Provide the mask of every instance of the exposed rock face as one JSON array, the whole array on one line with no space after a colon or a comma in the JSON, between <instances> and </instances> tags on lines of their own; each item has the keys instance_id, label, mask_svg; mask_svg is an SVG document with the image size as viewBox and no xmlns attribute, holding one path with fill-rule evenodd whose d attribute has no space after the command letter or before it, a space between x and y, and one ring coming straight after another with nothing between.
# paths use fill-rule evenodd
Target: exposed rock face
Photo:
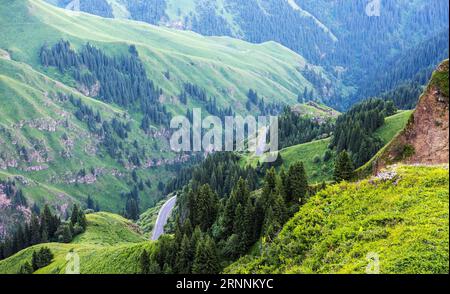
<instances>
[{"instance_id":1,"label":"exposed rock face","mask_svg":"<svg viewBox=\"0 0 450 294\"><path fill-rule=\"evenodd\" d=\"M100 89L101 86L99 82L97 81L95 84L90 87L87 87L87 86L83 84L79 84L77 85L77 89L84 95L90 97L94 97L98 96Z\"/></svg>"},{"instance_id":2,"label":"exposed rock face","mask_svg":"<svg viewBox=\"0 0 450 294\"><path fill-rule=\"evenodd\" d=\"M436 70L427 88L422 96L421 96L415 111L412 115L406 127L374 162L374 172L378 172L387 165L397 162L401 162L407 164L421 164L432 165L449 163L449 108L448 85L449 62L446 59Z\"/></svg>"},{"instance_id":3,"label":"exposed rock face","mask_svg":"<svg viewBox=\"0 0 450 294\"><path fill-rule=\"evenodd\" d=\"M2 49L0 49L0 58L6 59L7 60L11 60L11 56L10 56L9 52L6 51Z\"/></svg>"}]
</instances>

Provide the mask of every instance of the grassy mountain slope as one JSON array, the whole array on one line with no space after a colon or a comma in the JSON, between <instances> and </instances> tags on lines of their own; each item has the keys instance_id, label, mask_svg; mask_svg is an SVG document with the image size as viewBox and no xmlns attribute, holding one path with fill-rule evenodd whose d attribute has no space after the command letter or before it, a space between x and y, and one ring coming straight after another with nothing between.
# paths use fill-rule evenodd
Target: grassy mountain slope
<instances>
[{"instance_id":1,"label":"grassy mountain slope","mask_svg":"<svg viewBox=\"0 0 450 294\"><path fill-rule=\"evenodd\" d=\"M135 225L119 216L107 213L87 214L88 226L86 232L78 236L69 244L51 243L38 245L25 249L11 257L0 262L0 273L5 274L12 274L17 273L23 263L27 261L31 261L32 252L44 246L50 248L55 257L50 265L37 271L38 274L50 274L65 273L68 262L66 260L66 255L72 251L76 253L80 256L80 269L83 274L119 273L123 274L132 273L138 273L139 257L143 249L150 250L153 246L150 241L146 241L137 229Z\"/></svg>"},{"instance_id":2,"label":"grassy mountain slope","mask_svg":"<svg viewBox=\"0 0 450 294\"><path fill-rule=\"evenodd\" d=\"M396 166L385 176L376 177L356 183L344 183L331 186L310 199L285 226L275 241L266 247L261 255L246 256L226 269L226 273L364 273L370 262L367 254L379 256L379 273L449 273L448 253L449 249L449 175L447 167Z\"/></svg>"},{"instance_id":3,"label":"grassy mountain slope","mask_svg":"<svg viewBox=\"0 0 450 294\"><path fill-rule=\"evenodd\" d=\"M375 131L375 135L377 136L382 140L385 145L393 138L402 130L403 130L407 123L413 111L407 110L409 111L400 111L396 114L385 119L385 124Z\"/></svg>"},{"instance_id":4,"label":"grassy mountain slope","mask_svg":"<svg viewBox=\"0 0 450 294\"><path fill-rule=\"evenodd\" d=\"M130 191L138 184L144 189L140 193L140 208L145 209L154 205L162 196L157 184L170 177L171 173L164 168L178 159L169 151L164 135L149 136L140 130L141 115L127 112L113 105L109 105L87 97L75 90L76 84L70 74L62 74L54 68L45 68L40 64L39 52L44 44L52 45L62 39L68 40L76 50L89 42L113 57L128 52L129 44L135 44L146 69L149 78L164 90L159 100L172 111L185 114L186 106L180 103L177 98L186 82L194 83L205 89L208 95L216 95L219 107L230 106L238 112L244 111L249 88L257 89L259 94L265 101L295 103L299 91L313 86L300 72L308 64L303 57L276 43L272 42L256 45L225 37L206 37L190 32L183 32L128 20L106 19L88 14L69 11L55 7L41 0L7 1L8 9L0 10L0 24L3 33L0 42L0 180L15 180L28 198L29 206L49 204L63 216L76 201L83 205L90 194L103 211L122 212L126 201L121 195ZM120 160L109 156L101 138L91 131L89 125L75 118L76 107L66 99L70 94L79 99L107 122L116 119L132 127L127 139L119 141L123 148ZM139 180L133 179L129 159L136 154L143 154L143 165L136 170ZM199 101L189 98L188 107L199 106ZM309 65L310 70L326 75L321 68Z\"/></svg>"},{"instance_id":5,"label":"grassy mountain slope","mask_svg":"<svg viewBox=\"0 0 450 294\"><path fill-rule=\"evenodd\" d=\"M371 17L366 12L367 0L348 1L344 0L246 0L155 0L151 2L131 0L96 0L97 4L86 5L92 0L81 0L81 10L98 15L108 15L107 10L98 8L110 5L113 9L112 15L117 18L128 18L185 30L193 30L204 35L229 36L257 43L273 40L295 51L317 64L326 65L337 77L346 79L346 83L355 87L357 100L378 95L412 80L419 85L425 84L431 69L443 58L448 58L448 3L440 0L393 0L381 5L379 17ZM356 100L332 95L328 97L319 97L329 105L339 109L347 109ZM63 8L69 0L46 0L56 2Z\"/></svg>"},{"instance_id":6,"label":"grassy mountain slope","mask_svg":"<svg viewBox=\"0 0 450 294\"><path fill-rule=\"evenodd\" d=\"M132 171L117 160L110 157L101 138L91 131L86 123L77 119L75 115L77 108L66 98L71 95L100 114L103 121L119 120L131 124L131 130L128 139L121 141L125 149L134 150L133 144L135 140L146 154L148 160L160 161L163 165L174 159L174 154L164 151L168 149L161 137L150 138L139 127L139 121L128 115L124 111L112 106L82 95L77 91L35 70L29 65L8 59L6 53L0 59L0 181L14 181L27 198L28 208L0 205L0 219L1 237L13 231L18 224L30 218L30 210L35 204L41 208L47 203L55 212L64 217L75 203L85 206L89 194L102 210L121 213L125 206L126 198L122 197L122 193L128 193L140 181L150 181L152 185L143 185L140 195L140 208L145 209L154 205L163 196L157 184L173 174L164 168L150 167L145 165L135 170L139 179L137 183L133 180ZM3 200L4 192L0 186L0 194Z\"/></svg>"},{"instance_id":7,"label":"grassy mountain slope","mask_svg":"<svg viewBox=\"0 0 450 294\"><path fill-rule=\"evenodd\" d=\"M324 160L324 155L331 141L331 138L324 139L297 145L286 148L280 151L283 161L283 166L287 169L293 163L299 161L303 161L310 183L319 183L323 181L331 181L333 176L334 162L334 155L327 161ZM385 119L385 124L377 130L376 129L375 135L381 138L384 144L386 144L405 127L412 112L413 111L401 111L396 114ZM242 164L249 164L253 166L257 166L258 158L250 155L242 156Z\"/></svg>"},{"instance_id":8,"label":"grassy mountain slope","mask_svg":"<svg viewBox=\"0 0 450 294\"><path fill-rule=\"evenodd\" d=\"M447 163L449 158L448 154L449 150L449 116L448 112L449 106L449 63L448 59L441 63L433 74L429 84L420 98L415 111L409 117L408 123L404 129L400 132L381 150L368 162L357 171L360 177L377 172L385 166L399 162L405 162L409 164L434 164Z\"/></svg>"},{"instance_id":9,"label":"grassy mountain slope","mask_svg":"<svg viewBox=\"0 0 450 294\"><path fill-rule=\"evenodd\" d=\"M70 102L63 99L61 95L73 95L100 113L104 120L115 118L123 120L124 111L115 107L84 96L78 92L36 71L26 64L0 58L0 88L2 89L0 127L2 147L0 153L0 169L8 168L0 174L1 179L19 179L27 196L39 204L48 203L58 206L67 206L73 201L84 201L88 194L93 195L102 209L119 212L124 204L119 193L129 191L130 171L108 156L101 146L100 139L90 132L86 124L76 119L74 115L75 108ZM147 138L132 118L124 119L132 124L132 132L127 144L136 139L147 151L149 156L170 158L174 156L160 151L156 154L153 145L157 140ZM167 174L163 169L157 173L151 169L142 169L137 172L143 179L150 178L156 183ZM153 189L147 190L148 196L142 198L142 204L147 207L154 204L156 192L156 184ZM79 177L79 172L83 169L89 174L84 177ZM27 150L28 158L24 158L23 149ZM96 170L95 175L89 176L92 169ZM46 194L42 191L53 191Z\"/></svg>"},{"instance_id":10,"label":"grassy mountain slope","mask_svg":"<svg viewBox=\"0 0 450 294\"><path fill-rule=\"evenodd\" d=\"M300 72L306 64L305 59L285 47L273 42L256 45L225 37L204 37L195 33L178 31L127 20L113 19L105 19L87 14L64 10L53 6L40 0L21 0L11 2L10 9L1 11L1 26L9 28L0 42L0 48L10 51L13 59L23 61L39 69L38 53L41 46L46 42L52 44L63 38L70 41L76 48L89 42L113 54L124 53L127 49L127 44L135 44L145 65L150 79L155 81L157 85L163 88L165 95L162 99L172 109L184 113L175 96L179 95L184 82L194 83L206 89L207 93L218 98L219 105L230 106L238 110L244 111L247 91L250 87L256 90L269 101L295 103L296 95L306 87L314 88ZM317 72L326 75L321 68L314 68ZM165 76L165 72L170 72L170 80Z\"/></svg>"}]
</instances>

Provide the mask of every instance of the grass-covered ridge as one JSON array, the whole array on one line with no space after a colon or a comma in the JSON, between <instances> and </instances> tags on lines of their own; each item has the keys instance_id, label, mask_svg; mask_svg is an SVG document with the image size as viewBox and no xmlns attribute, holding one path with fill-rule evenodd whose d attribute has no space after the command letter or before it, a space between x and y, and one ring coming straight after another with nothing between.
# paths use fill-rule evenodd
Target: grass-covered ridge
<instances>
[{"instance_id":1,"label":"grass-covered ridge","mask_svg":"<svg viewBox=\"0 0 450 294\"><path fill-rule=\"evenodd\" d=\"M325 153L328 149L328 146L331 142L331 138L325 138L327 139L318 140L285 148L280 151L281 156L283 160L283 168L288 169L290 165L301 160L304 164L310 183L320 183L323 181L332 181L333 177L334 162L335 156L334 152L331 153L331 157L326 160ZM403 130L407 123L412 112L413 111L401 111L396 114L386 118L383 126L376 130L375 135L379 137L383 142L385 144L389 143L397 134ZM251 154L242 155L241 164L246 165L257 166L258 158Z\"/></svg>"},{"instance_id":2,"label":"grass-covered ridge","mask_svg":"<svg viewBox=\"0 0 450 294\"><path fill-rule=\"evenodd\" d=\"M131 274L140 272L139 265L139 257L144 248L148 251L152 250L153 243L147 241L135 226L129 221L117 215L106 213L87 214L88 226L86 232L75 238L72 243L68 244L54 243L42 244L27 248L7 259L0 262L0 273L5 274L13 274L18 272L22 264L27 261L31 261L32 252L42 247L49 247L55 256L51 264L46 267L40 269L35 273L44 274L54 274L65 273L67 264L66 255L72 251L76 253L80 256L80 269L82 274Z\"/></svg>"},{"instance_id":3,"label":"grass-covered ridge","mask_svg":"<svg viewBox=\"0 0 450 294\"><path fill-rule=\"evenodd\" d=\"M413 111L411 110L404 111L400 111L396 114L386 118L385 120L385 124L375 131L375 135L381 139L384 144L386 144L395 137L398 133L404 129Z\"/></svg>"},{"instance_id":4,"label":"grass-covered ridge","mask_svg":"<svg viewBox=\"0 0 450 294\"><path fill-rule=\"evenodd\" d=\"M180 94L183 83L190 82L204 87L209 95L217 97L220 106L232 106L238 110L245 111L246 94L250 88L257 89L260 95L265 97L268 102L281 101L295 103L298 92L306 88L315 88L300 72L308 62L294 52L276 43L252 44L226 37L205 37L191 32L174 30L133 21L120 19L105 19L87 14L69 11L55 7L40 0L19 0L12 3L10 8L0 13L0 26L9 28L0 42L0 48L10 51L12 58L25 62L35 67L39 66L38 53L43 43L54 44L63 37L77 48L89 42L111 54L125 53L129 44L135 44L144 63L150 79L163 89L165 102L171 109L185 114L184 110L175 97ZM322 69L309 65L319 73L325 74ZM170 72L169 78L164 74Z\"/></svg>"},{"instance_id":5,"label":"grass-covered ridge","mask_svg":"<svg viewBox=\"0 0 450 294\"><path fill-rule=\"evenodd\" d=\"M438 70L434 72L430 83L432 86L436 86L447 99L448 101L449 97L449 60L447 59L441 63Z\"/></svg>"},{"instance_id":6,"label":"grass-covered ridge","mask_svg":"<svg viewBox=\"0 0 450 294\"><path fill-rule=\"evenodd\" d=\"M449 272L449 175L448 165L444 167L416 166L395 166L387 173L356 183L344 183L328 187L309 200L285 226L273 244L268 245L263 252L253 256L246 256L226 269L226 273L364 273L369 262L367 258L369 253L379 255L379 273L440 273L444 274Z\"/></svg>"},{"instance_id":7,"label":"grass-covered ridge","mask_svg":"<svg viewBox=\"0 0 450 294\"><path fill-rule=\"evenodd\" d=\"M75 116L76 108L69 101L61 99L60 95L72 95L100 114L105 121L115 118L123 120L125 111L113 106L85 96L73 89L37 71L29 65L5 58L0 58L0 144L0 180L18 179L31 205L35 202L40 205L46 203L56 207L63 207L75 202L85 203L87 196L91 194L102 210L120 212L124 206L124 201L119 194L131 190L128 184L132 172L110 157L101 146L101 140L90 131L86 123L79 121ZM132 129L127 140L130 147L135 139L141 147L147 150L147 157L171 158L175 155L160 150L167 149L160 139L148 138L140 128L138 119L128 116ZM155 185L146 188L141 198L143 209L152 206L155 202L158 195L156 184L169 173L164 170L157 172L153 169L141 169L136 172L144 180L150 179ZM89 174L93 168L98 171L97 176L88 184L74 182L82 168ZM25 149L29 153L28 160L24 159L21 149Z\"/></svg>"}]
</instances>

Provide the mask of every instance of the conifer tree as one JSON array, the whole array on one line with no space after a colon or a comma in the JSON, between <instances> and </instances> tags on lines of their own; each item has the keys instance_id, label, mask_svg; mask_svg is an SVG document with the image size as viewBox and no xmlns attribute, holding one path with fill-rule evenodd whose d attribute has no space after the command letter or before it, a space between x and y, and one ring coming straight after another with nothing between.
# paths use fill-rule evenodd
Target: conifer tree
<instances>
[{"instance_id":1,"label":"conifer tree","mask_svg":"<svg viewBox=\"0 0 450 294\"><path fill-rule=\"evenodd\" d=\"M30 245L35 245L40 243L41 241L40 225L39 220L37 216L33 214L31 220Z\"/></svg>"},{"instance_id":2,"label":"conifer tree","mask_svg":"<svg viewBox=\"0 0 450 294\"><path fill-rule=\"evenodd\" d=\"M352 179L353 173L353 165L349 155L346 151L342 151L338 156L335 162L334 176L334 180L339 183L339 182L344 181L348 181Z\"/></svg>"},{"instance_id":3,"label":"conifer tree","mask_svg":"<svg viewBox=\"0 0 450 294\"><path fill-rule=\"evenodd\" d=\"M22 264L18 273L19 274L32 274L33 272L33 268L29 262L27 261L23 264Z\"/></svg>"},{"instance_id":4,"label":"conifer tree","mask_svg":"<svg viewBox=\"0 0 450 294\"><path fill-rule=\"evenodd\" d=\"M26 239L23 227L20 223L16 233L17 237L18 250L20 250L28 246L26 244Z\"/></svg>"},{"instance_id":5,"label":"conifer tree","mask_svg":"<svg viewBox=\"0 0 450 294\"><path fill-rule=\"evenodd\" d=\"M73 226L77 223L79 214L79 210L77 204L74 204L73 206L71 218L70 223L71 221L72 226Z\"/></svg>"},{"instance_id":6,"label":"conifer tree","mask_svg":"<svg viewBox=\"0 0 450 294\"><path fill-rule=\"evenodd\" d=\"M306 173L303 162L296 162L290 166L288 173L287 181L288 188L284 190L286 190L287 196L286 200L289 202L293 202L300 203L305 197L307 193L308 189L308 185Z\"/></svg>"},{"instance_id":7,"label":"conifer tree","mask_svg":"<svg viewBox=\"0 0 450 294\"><path fill-rule=\"evenodd\" d=\"M54 256L50 249L47 247L43 247L38 251L33 251L32 258L32 265L33 271L35 271L46 266L50 264Z\"/></svg>"},{"instance_id":8,"label":"conifer tree","mask_svg":"<svg viewBox=\"0 0 450 294\"><path fill-rule=\"evenodd\" d=\"M195 274L214 274L218 273L219 269L219 261L218 254L215 247L215 242L208 236L204 237L198 244L195 256L192 271Z\"/></svg>"},{"instance_id":9,"label":"conifer tree","mask_svg":"<svg viewBox=\"0 0 450 294\"><path fill-rule=\"evenodd\" d=\"M252 201L249 197L246 204L245 203L243 225L244 229L242 233L242 241L246 249L246 250L256 241L255 218L255 209Z\"/></svg>"},{"instance_id":10,"label":"conifer tree","mask_svg":"<svg viewBox=\"0 0 450 294\"><path fill-rule=\"evenodd\" d=\"M191 246L190 241L187 235L185 234L184 233L180 246L180 248L177 254L176 261L176 270L178 274L189 274L191 271L191 266L192 260L194 257L191 250Z\"/></svg>"},{"instance_id":11,"label":"conifer tree","mask_svg":"<svg viewBox=\"0 0 450 294\"><path fill-rule=\"evenodd\" d=\"M77 224L82 228L83 232L86 230L87 224L87 220L85 214L82 210L80 210L78 216Z\"/></svg>"},{"instance_id":12,"label":"conifer tree","mask_svg":"<svg viewBox=\"0 0 450 294\"><path fill-rule=\"evenodd\" d=\"M149 274L150 272L150 261L148 252L144 249L141 254L140 259L140 266L141 274Z\"/></svg>"},{"instance_id":13,"label":"conifer tree","mask_svg":"<svg viewBox=\"0 0 450 294\"><path fill-rule=\"evenodd\" d=\"M274 166L267 171L264 179L264 183L262 195L262 201L264 206L266 207L270 207L272 203L272 195L275 193L276 189L277 178Z\"/></svg>"},{"instance_id":14,"label":"conifer tree","mask_svg":"<svg viewBox=\"0 0 450 294\"><path fill-rule=\"evenodd\" d=\"M191 252L195 255L197 247L202 238L203 235L200 229L201 228L197 226L194 230L191 237L190 242L190 246Z\"/></svg>"},{"instance_id":15,"label":"conifer tree","mask_svg":"<svg viewBox=\"0 0 450 294\"><path fill-rule=\"evenodd\" d=\"M65 225L63 229L62 240L62 242L66 243L70 243L71 242L73 238L72 234L72 230L70 228L71 224L67 225Z\"/></svg>"},{"instance_id":16,"label":"conifer tree","mask_svg":"<svg viewBox=\"0 0 450 294\"><path fill-rule=\"evenodd\" d=\"M43 222L41 226L41 241L39 242L43 243L47 243L49 240L48 231L47 226L45 222Z\"/></svg>"},{"instance_id":17,"label":"conifer tree","mask_svg":"<svg viewBox=\"0 0 450 294\"><path fill-rule=\"evenodd\" d=\"M234 232L232 232L238 236L239 236L239 246L238 251L241 255L246 249L246 240L244 240L244 235L247 228L245 226L245 214L244 207L239 203L236 208L235 214L234 225Z\"/></svg>"},{"instance_id":18,"label":"conifer tree","mask_svg":"<svg viewBox=\"0 0 450 294\"><path fill-rule=\"evenodd\" d=\"M272 239L276 236L281 229L286 219L286 206L284 200L280 195L276 195L273 206L267 210L265 221L264 230L264 235Z\"/></svg>"},{"instance_id":19,"label":"conifer tree","mask_svg":"<svg viewBox=\"0 0 450 294\"><path fill-rule=\"evenodd\" d=\"M59 224L59 221L57 217L52 215L52 214L48 205L46 204L41 214L41 229L42 235L44 235L44 231L47 231L45 233L48 241L51 241L53 238ZM42 241L45 242L47 241Z\"/></svg>"},{"instance_id":20,"label":"conifer tree","mask_svg":"<svg viewBox=\"0 0 450 294\"><path fill-rule=\"evenodd\" d=\"M161 272L161 268L159 264L153 256L153 254L150 258L149 273L152 274L160 274Z\"/></svg>"},{"instance_id":21,"label":"conifer tree","mask_svg":"<svg viewBox=\"0 0 450 294\"><path fill-rule=\"evenodd\" d=\"M191 210L190 208L191 216L191 220L194 225L199 225L202 231L207 231L211 227L215 220L217 215L218 209L218 199L217 195L211 188L208 184L206 184L201 186L197 192L193 192L191 200Z\"/></svg>"},{"instance_id":22,"label":"conifer tree","mask_svg":"<svg viewBox=\"0 0 450 294\"><path fill-rule=\"evenodd\" d=\"M88 197L86 201L87 207L89 209L95 210L95 205L93 200L91 196L92 195L88 195Z\"/></svg>"}]
</instances>

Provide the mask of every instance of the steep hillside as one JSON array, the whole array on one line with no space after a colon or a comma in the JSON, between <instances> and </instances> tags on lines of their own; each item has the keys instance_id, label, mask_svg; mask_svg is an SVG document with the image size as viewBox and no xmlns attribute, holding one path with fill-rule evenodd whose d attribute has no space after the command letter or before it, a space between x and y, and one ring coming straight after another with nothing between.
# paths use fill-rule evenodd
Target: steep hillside
<instances>
[{"instance_id":1,"label":"steep hillside","mask_svg":"<svg viewBox=\"0 0 450 294\"><path fill-rule=\"evenodd\" d=\"M355 183L344 182L330 186L308 200L294 217L286 224L273 242L269 244L263 243L260 251L254 251L227 268L226 273L392 273L406 274L435 273L449 273L449 232L448 111L449 101L448 78L449 64L447 59L436 70L426 90L420 99L415 112L404 111L385 119L385 125L377 129L374 134L385 143L389 142L371 161L357 171L359 177L363 178L372 171L374 175ZM295 158L299 160L303 154L298 154ZM391 165L398 162L402 164Z\"/></svg>"},{"instance_id":2,"label":"steep hillside","mask_svg":"<svg viewBox=\"0 0 450 294\"><path fill-rule=\"evenodd\" d=\"M375 173L386 166L397 162L401 162L409 164L440 164L449 162L449 73L449 62L446 60L438 66L437 70L435 71L427 88L420 98L417 106L406 127L401 133L397 135L393 141L375 156L376 157L358 171L364 174L371 171Z\"/></svg>"},{"instance_id":3,"label":"steep hillside","mask_svg":"<svg viewBox=\"0 0 450 294\"><path fill-rule=\"evenodd\" d=\"M328 147L331 142L331 137L326 139L318 140L285 148L280 151L281 156L283 160L283 168L288 169L290 165L298 161L303 161L310 183L320 183L323 181L331 181L333 178L334 163L335 155ZM396 135L404 129L408 121L412 111L402 111L392 116L386 118L383 126L376 130L374 135L380 138L384 144L388 144ZM250 165L256 167L259 158L252 156L244 156L240 159L243 165ZM314 106L312 109L307 105L298 105L293 109L301 113L317 110ZM315 112L319 117L328 113L327 117L329 118L329 111L325 112Z\"/></svg>"},{"instance_id":4,"label":"steep hillside","mask_svg":"<svg viewBox=\"0 0 450 294\"><path fill-rule=\"evenodd\" d=\"M405 111L400 111L396 114L386 118L385 120L385 124L375 131L375 136L379 137L385 145L389 143L395 136L405 128L413 111L409 110Z\"/></svg>"},{"instance_id":5,"label":"steep hillside","mask_svg":"<svg viewBox=\"0 0 450 294\"><path fill-rule=\"evenodd\" d=\"M143 249L152 250L153 243L145 240L134 224L127 220L116 215L105 213L87 214L88 225L87 231L79 236L70 244L52 243L36 245L23 250L11 257L0 262L0 273L5 274L13 274L18 272L22 264L26 262L31 262L32 253L42 247L48 247L54 255L53 263L35 272L41 274L65 274L68 263L66 257L68 253L73 252L79 255L80 259L80 270L82 274L128 274L139 273L139 257Z\"/></svg>"},{"instance_id":6,"label":"steep hillside","mask_svg":"<svg viewBox=\"0 0 450 294\"><path fill-rule=\"evenodd\" d=\"M185 113L185 106L177 100L186 82L204 88L208 96L215 96L220 107L231 107L238 111L245 111L246 95L250 88L257 89L259 94L268 102L277 102L294 103L299 92L306 88L318 91L326 84L328 96L345 94L346 90L322 69L309 64L305 59L294 52L276 43L272 42L256 45L225 37L206 37L190 32L184 32L126 20L98 18L88 14L74 12L57 8L40 0L21 0L10 3L10 9L1 11L1 26L10 28L0 42L0 48L9 51L13 59L28 63L40 71L39 53L42 46L46 43L51 46L62 38L70 42L76 49L89 42L110 54L127 53L128 45L135 44L149 77L159 87L163 89L163 94L160 100L171 110ZM313 79L315 75L323 81L321 85L313 85ZM198 105L199 101L194 97L188 106ZM306 74L306 64L309 68Z\"/></svg>"},{"instance_id":7,"label":"steep hillside","mask_svg":"<svg viewBox=\"0 0 450 294\"><path fill-rule=\"evenodd\" d=\"M162 195L158 188L158 183L164 180L171 172L164 169L156 171L155 166L173 164L182 159L164 150L168 150L166 139L159 134L150 139L139 127L139 122L120 109L85 96L74 89L36 71L28 65L4 58L0 58L0 181L14 181L27 198L28 210L17 210L8 203L0 206L0 231L7 230L24 214L29 218L29 209L36 205L42 208L44 204L49 204L63 217L72 203L81 203L84 207L89 194L101 210L120 212L124 209L126 200L121 193L127 193L140 183L153 183L153 185L142 185L140 205L143 209L152 206ZM113 131L109 139L97 131L106 124L110 125L115 120L130 126L127 138L122 139ZM85 115L80 121L80 109L89 109L102 121L96 123L94 128L88 124ZM111 140L121 145L119 153L112 157L106 140ZM145 156L139 155L142 165L134 166L129 155L141 153L143 149ZM0 186L0 193L3 201L3 186ZM74 104L70 97L81 104Z\"/></svg>"},{"instance_id":8,"label":"steep hillside","mask_svg":"<svg viewBox=\"0 0 450 294\"><path fill-rule=\"evenodd\" d=\"M0 236L4 235L18 222L29 217L32 209L48 204L63 217L74 202L87 206L88 195L98 209L119 213L131 205L143 210L151 207L163 197L164 182L172 177L175 166L187 162L188 157L171 153L168 146L169 131L153 121L143 128L145 117L139 106L125 107L129 101L119 104L108 90L101 98L99 92L107 87L96 80L91 88L79 81L92 74L84 63L78 69L48 58L66 53L71 57L89 47L98 58L99 51L108 62L125 58L143 66L141 73L147 79L145 85L154 85L155 101L146 101L149 106L165 106L171 113L186 114L186 108L199 107L206 108L203 94L217 102L219 109L229 108L245 115L249 89L257 89L260 100L266 103L295 104L299 93L316 87L313 82L315 76L319 76L329 85L334 84L322 68L310 64L296 53L274 42L256 45L225 37L204 37L195 33L178 31L129 20L108 19L86 14L60 9L40 0L8 1L8 9L0 10L0 26L6 28L0 42L0 181L12 181L23 191L27 201L27 206L13 206L1 187L1 201ZM180 98L187 88L191 89L187 102L182 103ZM115 95L124 100L122 93L130 92L130 88L118 87L122 91ZM55 48L61 49L51 57L48 52ZM348 91L338 84L339 91ZM92 8L102 1L94 1ZM334 90L330 88L328 94L332 95ZM77 80L75 73L82 75Z\"/></svg>"},{"instance_id":9,"label":"steep hillside","mask_svg":"<svg viewBox=\"0 0 450 294\"><path fill-rule=\"evenodd\" d=\"M328 187L309 200L285 226L272 244L263 245L262 251L242 258L237 262L226 269L225 273L365 273L367 269L385 274L392 273L404 274L435 273L448 274L449 270L449 175L448 166L440 167L397 166L375 177L356 183L344 183Z\"/></svg>"},{"instance_id":10,"label":"steep hillside","mask_svg":"<svg viewBox=\"0 0 450 294\"><path fill-rule=\"evenodd\" d=\"M189 0L156 0L151 2L139 0L80 0L82 11L109 17L123 18L127 18L184 30L191 30L205 35L230 36L256 43L276 41L293 50L315 63L327 66L334 75L357 88L357 92L353 98L333 96L331 100L317 95L331 106L340 109L347 109L355 100L373 96L392 89L403 82L413 80L422 85L428 80L431 69L441 60L448 57L448 47L449 7L447 1L435 0L430 1L420 0L395 0L386 2L377 7L376 2L364 0L351 1L341 0L336 1L318 0ZM48 0L64 8L70 0ZM413 64L402 60L415 60Z\"/></svg>"}]
</instances>

